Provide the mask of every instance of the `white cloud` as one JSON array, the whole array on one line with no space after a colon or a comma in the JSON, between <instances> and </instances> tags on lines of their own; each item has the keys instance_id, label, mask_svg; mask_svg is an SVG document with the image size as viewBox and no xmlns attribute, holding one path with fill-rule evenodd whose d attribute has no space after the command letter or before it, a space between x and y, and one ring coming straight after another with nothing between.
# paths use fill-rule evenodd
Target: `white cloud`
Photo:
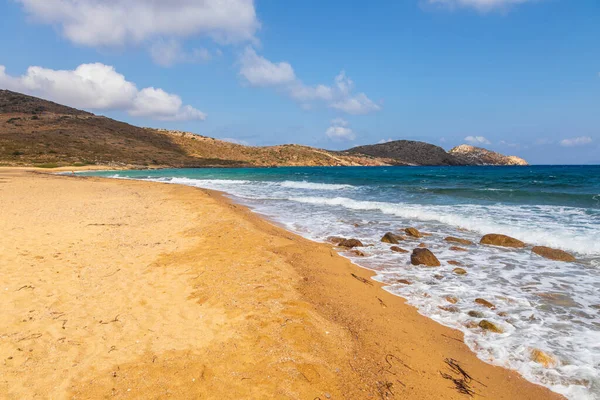
<instances>
[{"instance_id":1,"label":"white cloud","mask_svg":"<svg viewBox=\"0 0 600 400\"><path fill-rule=\"evenodd\" d=\"M582 137L577 137L564 139L560 141L560 145L564 147L568 147L579 146L589 144L593 142L592 138L588 136L580 136Z\"/></svg>"},{"instance_id":2,"label":"white cloud","mask_svg":"<svg viewBox=\"0 0 600 400\"><path fill-rule=\"evenodd\" d=\"M211 54L206 48L197 48L187 52L183 47L180 41L173 39L169 40L159 40L153 43L150 49L150 54L154 62L159 65L165 67L169 67L178 63L197 63L209 61L213 58Z\"/></svg>"},{"instance_id":3,"label":"white cloud","mask_svg":"<svg viewBox=\"0 0 600 400\"><path fill-rule=\"evenodd\" d=\"M100 46L120 46L128 44L136 44L161 37L184 38L200 35L205 35L220 43L237 43L254 40L254 36L260 25L257 18L253 0L17 0L34 20L44 23L58 25L66 38L77 44L95 47Z\"/></svg>"},{"instance_id":4,"label":"white cloud","mask_svg":"<svg viewBox=\"0 0 600 400\"><path fill-rule=\"evenodd\" d=\"M348 123L345 119L337 118L331 121L331 126L327 129L325 133L330 139L337 140L354 140L355 136L354 132L348 127Z\"/></svg>"},{"instance_id":5,"label":"white cloud","mask_svg":"<svg viewBox=\"0 0 600 400\"><path fill-rule=\"evenodd\" d=\"M389 138L387 139L382 139L376 143L380 144L383 144L388 143L393 141L393 139Z\"/></svg>"},{"instance_id":6,"label":"white cloud","mask_svg":"<svg viewBox=\"0 0 600 400\"><path fill-rule=\"evenodd\" d=\"M486 138L482 136L468 136L463 139L469 143L474 144L484 144L488 145L492 143Z\"/></svg>"},{"instance_id":7,"label":"white cloud","mask_svg":"<svg viewBox=\"0 0 600 400\"><path fill-rule=\"evenodd\" d=\"M285 62L274 63L259 55L256 52L252 47L247 47L240 58L241 67L240 74L250 85L257 86L273 86L287 84L294 82L296 78L294 71L290 64Z\"/></svg>"},{"instance_id":8,"label":"white cloud","mask_svg":"<svg viewBox=\"0 0 600 400\"><path fill-rule=\"evenodd\" d=\"M487 12L498 9L505 9L508 7L530 2L536 1L538 0L426 0L427 4L453 8L462 7L474 8L482 12Z\"/></svg>"},{"instance_id":9,"label":"white cloud","mask_svg":"<svg viewBox=\"0 0 600 400\"><path fill-rule=\"evenodd\" d=\"M311 109L313 102L323 102L329 107L350 114L365 114L380 110L380 106L367 97L364 93L353 94L354 82L342 71L335 77L332 85L318 84L314 86L306 85L297 77L293 68L288 62L273 62L257 54L253 47L247 47L240 57L240 76L248 83L253 86L274 87L283 92L293 99L299 102L304 109Z\"/></svg>"},{"instance_id":10,"label":"white cloud","mask_svg":"<svg viewBox=\"0 0 600 400\"><path fill-rule=\"evenodd\" d=\"M34 66L28 68L26 74L16 77L5 74L5 66L0 66L0 87L41 97L63 104L78 108L97 110L123 110L134 116L148 117L160 120L204 120L207 116L200 111L188 105L184 106L180 97L152 87L138 90L135 84L126 80L124 76L116 71L113 67L99 63L79 65L75 70L55 70Z\"/></svg>"}]
</instances>

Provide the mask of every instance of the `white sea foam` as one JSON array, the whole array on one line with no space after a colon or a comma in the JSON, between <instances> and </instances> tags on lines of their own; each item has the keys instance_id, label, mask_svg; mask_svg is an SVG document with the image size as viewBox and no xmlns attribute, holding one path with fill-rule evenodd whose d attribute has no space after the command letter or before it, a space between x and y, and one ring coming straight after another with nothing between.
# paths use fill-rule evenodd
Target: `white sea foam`
<instances>
[{"instance_id":1,"label":"white sea foam","mask_svg":"<svg viewBox=\"0 0 600 400\"><path fill-rule=\"evenodd\" d=\"M450 206L434 205L402 204L356 200L343 197L327 198L306 196L308 197L291 197L291 201L318 205L339 206L355 210L374 210L412 220L427 221L435 221L485 234L490 233L497 233L509 235L532 244L546 245L576 252L582 254L600 254L600 225L590 219L583 209L565 207L543 206L505 206L456 205ZM581 225L575 230L561 223L560 219L554 220L546 220L541 227L539 223L540 209L556 216L563 215L564 219L571 221L579 219Z\"/></svg>"},{"instance_id":2,"label":"white sea foam","mask_svg":"<svg viewBox=\"0 0 600 400\"><path fill-rule=\"evenodd\" d=\"M280 183L281 187L288 188L296 189L319 190L336 190L351 189L355 188L355 186L344 184L334 184L318 183L303 181L284 181Z\"/></svg>"}]
</instances>

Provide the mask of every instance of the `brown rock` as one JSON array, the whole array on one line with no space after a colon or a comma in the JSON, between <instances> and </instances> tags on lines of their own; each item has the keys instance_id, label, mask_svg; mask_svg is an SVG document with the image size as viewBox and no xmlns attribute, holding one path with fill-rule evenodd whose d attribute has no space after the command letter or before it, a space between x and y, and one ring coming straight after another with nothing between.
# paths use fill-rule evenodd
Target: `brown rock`
<instances>
[{"instance_id":1,"label":"brown rock","mask_svg":"<svg viewBox=\"0 0 600 400\"><path fill-rule=\"evenodd\" d=\"M495 309L495 305L490 302L486 300L481 298L477 298L474 302L483 306L491 309Z\"/></svg>"},{"instance_id":2,"label":"brown rock","mask_svg":"<svg viewBox=\"0 0 600 400\"><path fill-rule=\"evenodd\" d=\"M421 248L425 248L428 246L424 243L421 243L417 246Z\"/></svg>"},{"instance_id":3,"label":"brown rock","mask_svg":"<svg viewBox=\"0 0 600 400\"><path fill-rule=\"evenodd\" d=\"M405 279L399 279L394 282L395 283L399 283L407 285L411 285L413 283Z\"/></svg>"},{"instance_id":4,"label":"brown rock","mask_svg":"<svg viewBox=\"0 0 600 400\"><path fill-rule=\"evenodd\" d=\"M478 311L470 311L469 310L468 315L474 318L483 318L484 316L484 314L482 312Z\"/></svg>"},{"instance_id":5,"label":"brown rock","mask_svg":"<svg viewBox=\"0 0 600 400\"><path fill-rule=\"evenodd\" d=\"M445 311L453 313L457 313L461 311L460 310L458 307L454 306L439 306L438 308Z\"/></svg>"},{"instance_id":6,"label":"brown rock","mask_svg":"<svg viewBox=\"0 0 600 400\"><path fill-rule=\"evenodd\" d=\"M337 244L345 240L344 238L335 236L331 236L326 239L327 241L332 243Z\"/></svg>"},{"instance_id":7,"label":"brown rock","mask_svg":"<svg viewBox=\"0 0 600 400\"><path fill-rule=\"evenodd\" d=\"M478 327L479 326L476 322L471 320L472 321L468 321L463 325L466 327L470 329L474 329Z\"/></svg>"},{"instance_id":8,"label":"brown rock","mask_svg":"<svg viewBox=\"0 0 600 400\"><path fill-rule=\"evenodd\" d=\"M459 262L454 260L452 260L448 261L449 266L450 265L457 266L462 266L463 264Z\"/></svg>"},{"instance_id":9,"label":"brown rock","mask_svg":"<svg viewBox=\"0 0 600 400\"><path fill-rule=\"evenodd\" d=\"M503 333L503 330L492 322L485 320L483 320L479 322L478 326L483 329L489 331L496 333Z\"/></svg>"},{"instance_id":10,"label":"brown rock","mask_svg":"<svg viewBox=\"0 0 600 400\"><path fill-rule=\"evenodd\" d=\"M571 262L575 262L576 260L574 256L564 251L547 247L541 246L536 246L532 248L532 252L545 258L558 261Z\"/></svg>"},{"instance_id":11,"label":"brown rock","mask_svg":"<svg viewBox=\"0 0 600 400\"><path fill-rule=\"evenodd\" d=\"M456 274L459 275L463 275L467 274L467 271L465 269L461 268L456 268L452 271Z\"/></svg>"},{"instance_id":12,"label":"brown rock","mask_svg":"<svg viewBox=\"0 0 600 400\"><path fill-rule=\"evenodd\" d=\"M402 236L396 235L390 232L388 232L382 237L381 242L393 244L399 244L399 241L404 240L404 238Z\"/></svg>"},{"instance_id":13,"label":"brown rock","mask_svg":"<svg viewBox=\"0 0 600 400\"><path fill-rule=\"evenodd\" d=\"M351 248L358 247L362 247L364 246L361 241L360 241L356 239L344 239L338 243L337 242L338 246L342 247Z\"/></svg>"},{"instance_id":14,"label":"brown rock","mask_svg":"<svg viewBox=\"0 0 600 400\"><path fill-rule=\"evenodd\" d=\"M406 234L411 237L418 238L422 237L421 233L416 229L411 227L410 228L406 228L405 231Z\"/></svg>"},{"instance_id":15,"label":"brown rock","mask_svg":"<svg viewBox=\"0 0 600 400\"><path fill-rule=\"evenodd\" d=\"M439 261L435 255L429 250L424 248L416 248L411 255L411 261L412 265L423 265L431 267L436 267L441 265Z\"/></svg>"},{"instance_id":16,"label":"brown rock","mask_svg":"<svg viewBox=\"0 0 600 400\"><path fill-rule=\"evenodd\" d=\"M531 360L537 363L542 365L547 368L553 367L557 364L556 360L551 356L548 354L538 349L533 349L531 352Z\"/></svg>"},{"instance_id":17,"label":"brown rock","mask_svg":"<svg viewBox=\"0 0 600 400\"><path fill-rule=\"evenodd\" d=\"M444 240L448 242L457 243L464 245L473 245L473 242L469 241L469 240L453 237L446 237Z\"/></svg>"},{"instance_id":18,"label":"brown rock","mask_svg":"<svg viewBox=\"0 0 600 400\"><path fill-rule=\"evenodd\" d=\"M455 251L465 252L469 251L467 249L455 246L450 247L450 250Z\"/></svg>"},{"instance_id":19,"label":"brown rock","mask_svg":"<svg viewBox=\"0 0 600 400\"><path fill-rule=\"evenodd\" d=\"M490 234L483 236L479 243L484 244L505 247L517 248L521 248L525 247L525 243L514 238L505 235L497 234Z\"/></svg>"},{"instance_id":20,"label":"brown rock","mask_svg":"<svg viewBox=\"0 0 600 400\"><path fill-rule=\"evenodd\" d=\"M390 250L395 252L402 253L407 253L410 251L401 248L397 246L393 246L389 248L391 249Z\"/></svg>"},{"instance_id":21,"label":"brown rock","mask_svg":"<svg viewBox=\"0 0 600 400\"><path fill-rule=\"evenodd\" d=\"M453 296L446 296L445 299L447 301L450 303L454 304L458 303L459 299L457 297Z\"/></svg>"}]
</instances>

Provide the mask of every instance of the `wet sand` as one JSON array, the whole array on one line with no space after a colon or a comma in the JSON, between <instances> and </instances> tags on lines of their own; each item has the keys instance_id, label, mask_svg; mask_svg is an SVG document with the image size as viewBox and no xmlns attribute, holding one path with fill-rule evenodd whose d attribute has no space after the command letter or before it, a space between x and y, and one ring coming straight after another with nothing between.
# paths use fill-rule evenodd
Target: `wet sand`
<instances>
[{"instance_id":1,"label":"wet sand","mask_svg":"<svg viewBox=\"0 0 600 400\"><path fill-rule=\"evenodd\" d=\"M524 380L517 373L481 362L462 341L462 334L431 321L369 279L372 273L358 267L337 254L333 246L311 242L271 224L216 192L169 184L41 174L18 169L0 169L0 372L0 397L11 399L169 398L410 399L469 399L460 389L472 390L474 398L499 399L559 399L558 395Z\"/></svg>"}]
</instances>

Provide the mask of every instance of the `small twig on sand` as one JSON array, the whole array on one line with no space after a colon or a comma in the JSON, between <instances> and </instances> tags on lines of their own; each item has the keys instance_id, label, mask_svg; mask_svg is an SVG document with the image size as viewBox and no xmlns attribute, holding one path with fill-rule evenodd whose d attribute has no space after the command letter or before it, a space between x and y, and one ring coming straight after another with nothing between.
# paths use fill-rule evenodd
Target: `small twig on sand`
<instances>
[{"instance_id":1,"label":"small twig on sand","mask_svg":"<svg viewBox=\"0 0 600 400\"><path fill-rule=\"evenodd\" d=\"M112 276L119 272L121 270L120 268L118 269L112 273L104 276L101 276L101 278L104 278Z\"/></svg>"},{"instance_id":2,"label":"small twig on sand","mask_svg":"<svg viewBox=\"0 0 600 400\"><path fill-rule=\"evenodd\" d=\"M43 335L40 333L36 333L38 334L33 334L22 338L16 341L18 341L19 342L27 340L31 340L40 338Z\"/></svg>"},{"instance_id":3,"label":"small twig on sand","mask_svg":"<svg viewBox=\"0 0 600 400\"><path fill-rule=\"evenodd\" d=\"M372 287L373 283L372 282L364 278L360 277L353 273L351 275L356 279L360 281L365 284L371 285Z\"/></svg>"},{"instance_id":4,"label":"small twig on sand","mask_svg":"<svg viewBox=\"0 0 600 400\"><path fill-rule=\"evenodd\" d=\"M382 307L387 308L387 306L383 301L383 300L378 297L375 298L377 298L379 302Z\"/></svg>"},{"instance_id":5,"label":"small twig on sand","mask_svg":"<svg viewBox=\"0 0 600 400\"><path fill-rule=\"evenodd\" d=\"M101 324L107 324L116 322L120 322L118 318L119 316L118 314L113 320L105 322L101 320L98 322Z\"/></svg>"},{"instance_id":6,"label":"small twig on sand","mask_svg":"<svg viewBox=\"0 0 600 400\"><path fill-rule=\"evenodd\" d=\"M441 376L445 379L452 381L456 390L461 394L465 394L471 397L478 394L472 389L470 383L473 381L477 382L484 386L484 384L472 378L459 364L456 360L452 359L445 359L445 362L454 374L459 376L456 378L449 374L444 373L440 371Z\"/></svg>"},{"instance_id":7,"label":"small twig on sand","mask_svg":"<svg viewBox=\"0 0 600 400\"><path fill-rule=\"evenodd\" d=\"M30 285L26 285L21 287L17 290L15 291L19 291L23 289L33 289L31 290L36 289L32 286Z\"/></svg>"}]
</instances>

